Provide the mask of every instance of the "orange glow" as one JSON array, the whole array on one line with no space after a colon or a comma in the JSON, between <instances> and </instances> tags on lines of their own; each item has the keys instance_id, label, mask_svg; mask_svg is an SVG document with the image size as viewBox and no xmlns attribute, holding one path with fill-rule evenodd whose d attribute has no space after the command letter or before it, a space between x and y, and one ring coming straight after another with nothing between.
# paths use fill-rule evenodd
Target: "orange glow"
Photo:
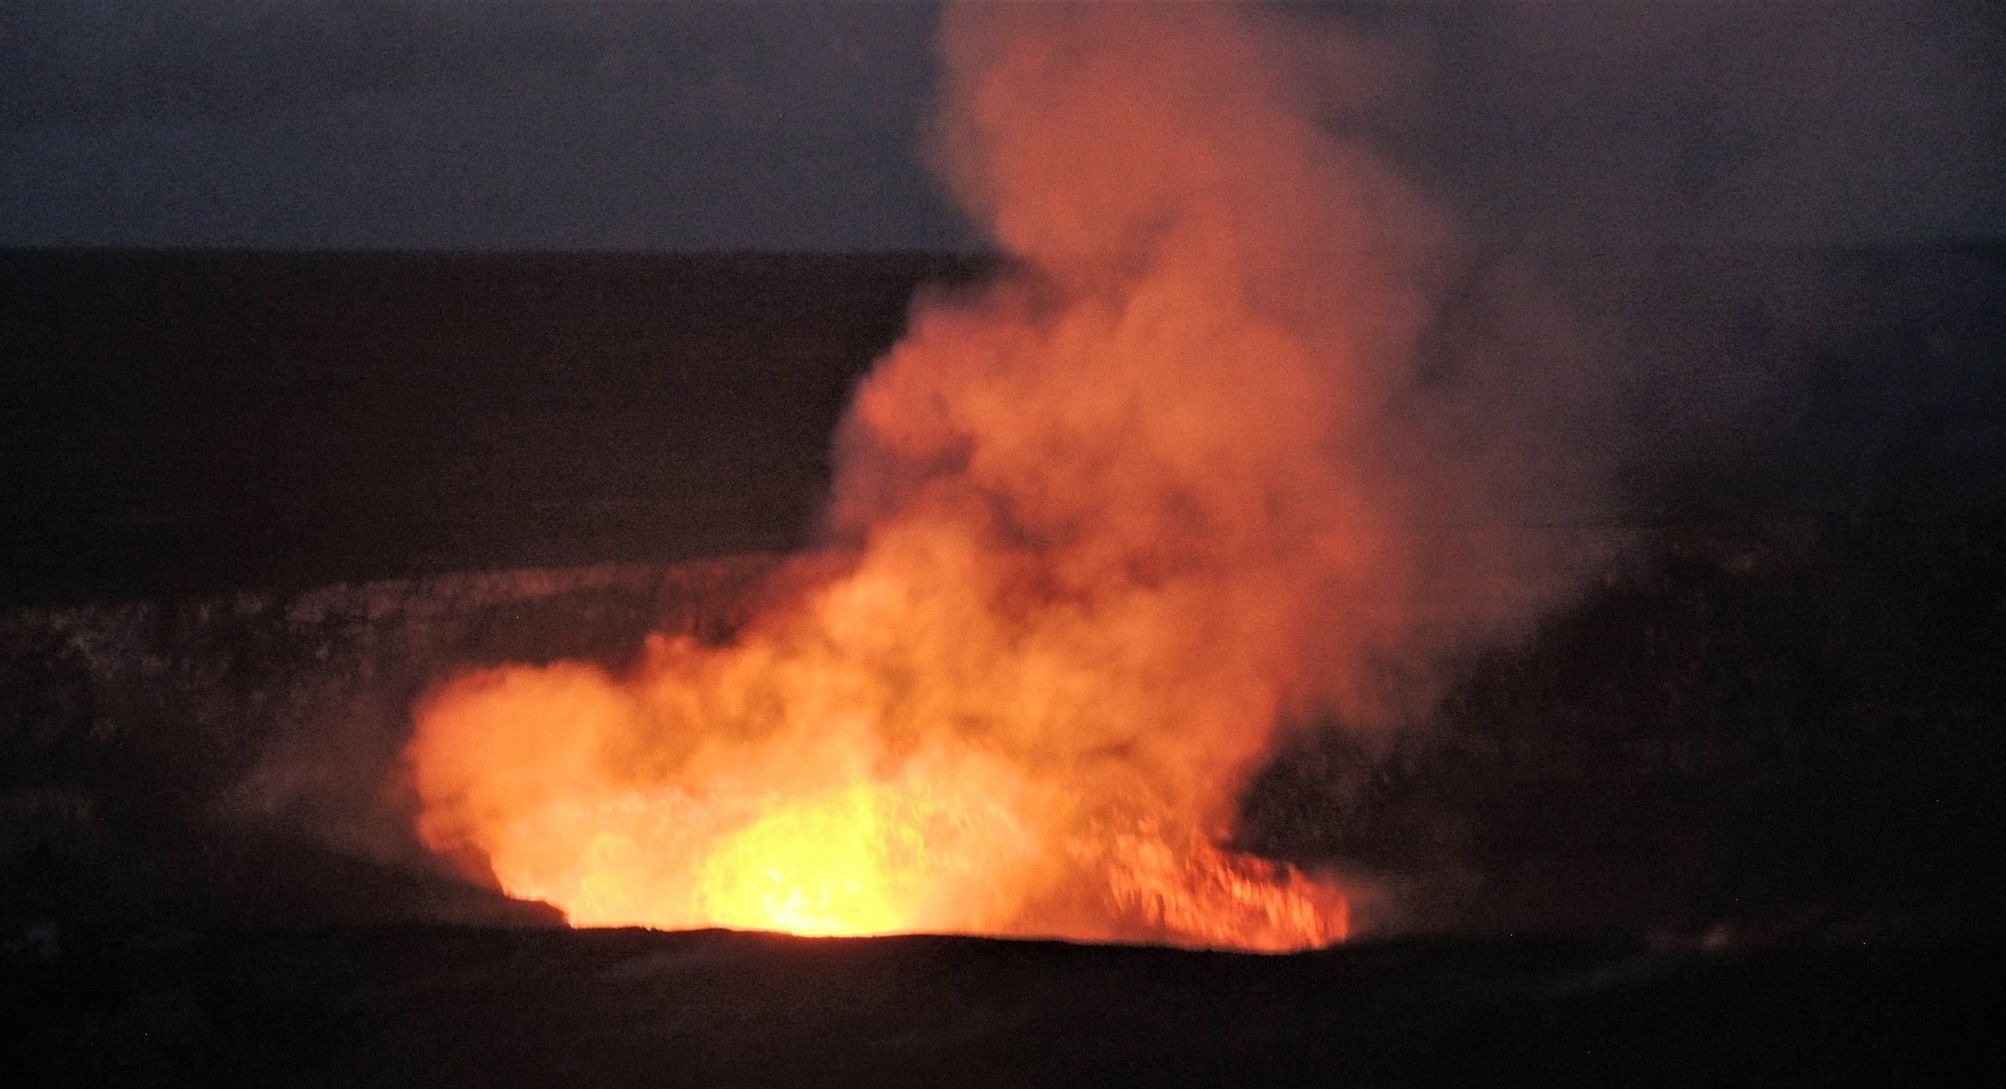
<instances>
[{"instance_id":1,"label":"orange glow","mask_svg":"<svg viewBox=\"0 0 2006 1089\"><path fill-rule=\"evenodd\" d=\"M1218 849L1206 829L1127 754L1077 753L1050 767L1027 761L1009 738L986 742L899 721L899 705L1010 731L1041 701L1047 714L1081 722L1101 696L1145 702L1144 692L1117 693L1106 677L1063 678L1054 664L968 643L912 644L903 655L874 642L879 629L856 618L815 617L814 633L714 648L665 639L635 675L619 679L585 666L517 667L466 675L421 706L413 767L428 807L420 830L438 850L483 858L507 892L559 905L574 925L723 926L821 935L951 931L1273 949L1319 945L1344 936L1343 897L1289 870ZM855 573L816 597L827 607L885 608ZM862 654L826 646L842 627L874 644ZM677 712L696 714L687 751L671 741ZM938 654L962 656L981 676L958 673ZM911 748L894 754L886 734L911 732ZM909 686L886 686L885 670L908 671ZM942 669L937 685L925 683L924 669ZM970 627L970 641L1000 634ZM788 720L795 707L815 717Z\"/></svg>"},{"instance_id":2,"label":"orange glow","mask_svg":"<svg viewBox=\"0 0 2006 1089\"><path fill-rule=\"evenodd\" d=\"M953 188L1027 270L960 297L932 299L915 310L909 334L860 389L841 434L828 551L787 572L773 601L722 646L658 636L641 662L618 676L580 664L495 669L452 680L422 702L409 754L425 842L519 895L555 903L577 924L757 927L816 934L949 931L1283 950L1344 938L1346 898L1329 882L1227 849L1238 789L1285 716L1312 706L1355 707L1371 689L1370 648L1408 622L1382 606L1418 577L1387 496L1399 452L1361 424L1389 400L1388 366L1404 355L1418 311L1406 282L1423 266L1433 221L1376 158L1332 141L1294 66L1298 43L1233 10L1001 6L951 12L943 37L947 96L939 158Z\"/></svg>"}]
</instances>

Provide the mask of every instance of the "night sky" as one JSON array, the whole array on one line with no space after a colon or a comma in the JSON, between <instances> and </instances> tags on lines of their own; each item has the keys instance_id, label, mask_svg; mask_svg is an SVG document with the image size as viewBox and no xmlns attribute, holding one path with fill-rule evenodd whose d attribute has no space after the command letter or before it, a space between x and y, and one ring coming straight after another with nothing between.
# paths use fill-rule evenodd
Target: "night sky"
<instances>
[{"instance_id":1,"label":"night sky","mask_svg":"<svg viewBox=\"0 0 2006 1089\"><path fill-rule=\"evenodd\" d=\"M933 90L935 4L717 4L584 0L429 3L316 0L23 0L0 13L0 244L38 246L600 250L969 248L981 242L929 177L922 136ZM1664 3L1339 3L1314 10L1365 28L1387 46L1385 135L1411 169L1475 221L1506 236L1563 222L1596 238L1877 242L2005 234L2006 33L1979 0L1890 3Z\"/></svg>"}]
</instances>

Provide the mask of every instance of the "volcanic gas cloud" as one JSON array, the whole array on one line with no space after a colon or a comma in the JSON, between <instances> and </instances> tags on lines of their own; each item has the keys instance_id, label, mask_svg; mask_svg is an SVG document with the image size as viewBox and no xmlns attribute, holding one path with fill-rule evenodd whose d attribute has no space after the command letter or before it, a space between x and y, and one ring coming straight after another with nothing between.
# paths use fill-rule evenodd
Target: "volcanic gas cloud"
<instances>
[{"instance_id":1,"label":"volcanic gas cloud","mask_svg":"<svg viewBox=\"0 0 2006 1089\"><path fill-rule=\"evenodd\" d=\"M1279 949L1318 945L1346 935L1346 898L1334 884L1227 849L1237 790L1282 723L1314 713L1371 718L1376 659L1443 623L1414 606L1425 586L1449 586L1453 628L1509 613L1534 592L1505 580L1502 559L1450 563L1413 525L1487 489L1483 443L1460 431L1469 416L1416 385L1415 340L1425 315L1424 277L1445 240L1440 218L1360 136L1378 61L1370 50L1236 12L1180 5L1148 10L1027 7L950 12L942 32L946 92L934 151L950 188L1012 258L1011 271L976 291L919 304L909 333L860 388L843 432L825 552L793 565L771 603L723 646L663 635L623 674L584 664L494 669L455 678L422 701L408 755L429 846L491 870L508 893L550 901L578 924L758 927L817 934L952 931ZM1430 452L1453 431L1459 455Z\"/></svg>"}]
</instances>

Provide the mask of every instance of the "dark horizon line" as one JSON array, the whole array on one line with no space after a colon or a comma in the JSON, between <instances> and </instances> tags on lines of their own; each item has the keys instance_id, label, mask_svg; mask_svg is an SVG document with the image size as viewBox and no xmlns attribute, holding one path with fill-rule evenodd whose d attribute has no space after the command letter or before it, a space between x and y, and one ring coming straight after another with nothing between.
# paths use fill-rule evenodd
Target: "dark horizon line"
<instances>
[{"instance_id":1,"label":"dark horizon line","mask_svg":"<svg viewBox=\"0 0 2006 1089\"><path fill-rule=\"evenodd\" d=\"M917 246L838 248L814 247L735 247L701 248L470 247L344 246L318 247L201 245L21 245L0 243L0 256L42 255L127 257L234 256L257 257L443 257L466 258L501 257L611 257L624 258L679 257L754 258L765 257L945 257L965 259L994 259L1003 254L996 248L933 248Z\"/></svg>"},{"instance_id":2,"label":"dark horizon line","mask_svg":"<svg viewBox=\"0 0 2006 1089\"><path fill-rule=\"evenodd\" d=\"M0 258L26 256L179 257L250 257L273 258L305 257L524 258L638 258L921 257L984 261L1008 259L1008 252L998 247L940 247L906 246L838 248L810 246L653 248L360 246L111 245L0 244ZM1810 242L1780 242L1751 239L1666 240L1646 245L1644 249L1706 251L1743 246L1773 252L1865 253L1899 250L1962 249L2006 249L2006 233Z\"/></svg>"}]
</instances>

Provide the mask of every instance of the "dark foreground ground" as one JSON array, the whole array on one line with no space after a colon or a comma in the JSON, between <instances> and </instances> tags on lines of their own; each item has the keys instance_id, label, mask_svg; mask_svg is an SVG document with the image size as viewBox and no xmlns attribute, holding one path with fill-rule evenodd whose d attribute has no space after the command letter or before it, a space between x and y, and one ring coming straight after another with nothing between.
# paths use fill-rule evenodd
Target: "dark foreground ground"
<instances>
[{"instance_id":1,"label":"dark foreground ground","mask_svg":"<svg viewBox=\"0 0 2006 1089\"><path fill-rule=\"evenodd\" d=\"M207 933L76 933L10 951L3 992L24 1048L9 1062L29 1083L164 1083L290 1086L893 1086L1641 1084L1688 1085L1942 1085L1990 1079L2001 950L1996 947L1657 950L1542 939L1404 940L1279 958L940 937L814 940L722 932L494 930L428 927Z\"/></svg>"}]
</instances>

